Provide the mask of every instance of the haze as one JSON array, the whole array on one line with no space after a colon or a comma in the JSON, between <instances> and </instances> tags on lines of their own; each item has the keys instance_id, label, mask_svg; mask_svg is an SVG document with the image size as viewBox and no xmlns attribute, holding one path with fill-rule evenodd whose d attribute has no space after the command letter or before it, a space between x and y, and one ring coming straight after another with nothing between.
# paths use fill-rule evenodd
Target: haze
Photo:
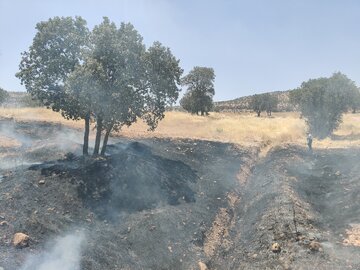
<instances>
[{"instance_id":1,"label":"haze","mask_svg":"<svg viewBox=\"0 0 360 270\"><path fill-rule=\"evenodd\" d=\"M226 100L261 92L292 89L298 87L305 80L322 76L328 76L337 71L343 72L359 85L360 79L360 51L358 47L360 39L359 21L360 1L291 1L287 0L267 1L168 1L164 0L154 1L117 1L113 0L93 1L52 1L38 0L32 1L10 0L0 0L0 86L6 90L17 91L26 91L14 75L18 70L21 52L28 49L35 34L35 24L54 16L81 16L86 19L90 27L101 22L103 16L107 16L118 24L123 21L131 22L144 38L147 45L156 40L171 48L175 56L179 58L186 74L193 66L206 66L213 67L216 75L215 86L216 94L214 100Z\"/></svg>"}]
</instances>

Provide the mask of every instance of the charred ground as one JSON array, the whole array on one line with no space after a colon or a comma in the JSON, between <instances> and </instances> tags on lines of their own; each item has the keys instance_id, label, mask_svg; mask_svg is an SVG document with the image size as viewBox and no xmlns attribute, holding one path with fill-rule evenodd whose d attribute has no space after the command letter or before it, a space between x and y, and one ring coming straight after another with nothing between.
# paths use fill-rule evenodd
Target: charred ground
<instances>
[{"instance_id":1,"label":"charred ground","mask_svg":"<svg viewBox=\"0 0 360 270\"><path fill-rule=\"evenodd\" d=\"M7 119L1 122L1 136L15 140L9 147L2 147L0 221L6 221L0 228L0 266L6 269L19 269L29 254L42 253L49 241L70 231L83 231L85 235L80 269L197 269L200 261L212 269L354 269L359 267L356 243L356 229L359 221L359 151L346 149L317 151L311 154L296 146L287 146L272 150L265 159L258 160L257 150L240 148L234 145L207 141L163 139L145 139L134 141L115 138L105 158L84 158L80 156L81 146L81 133L75 130L43 122L33 123L17 122ZM11 244L13 234L20 231L30 235L29 248L15 249ZM282 250L277 253L271 252L272 243L278 243ZM310 248L315 242L320 244L320 250ZM61 143L65 137L67 144Z\"/></svg>"}]
</instances>

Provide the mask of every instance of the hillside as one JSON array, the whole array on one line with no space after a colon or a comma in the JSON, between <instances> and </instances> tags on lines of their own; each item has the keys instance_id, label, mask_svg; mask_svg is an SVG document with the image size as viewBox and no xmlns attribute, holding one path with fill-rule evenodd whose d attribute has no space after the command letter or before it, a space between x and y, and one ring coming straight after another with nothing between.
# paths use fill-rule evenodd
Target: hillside
<instances>
[{"instance_id":1,"label":"hillside","mask_svg":"<svg viewBox=\"0 0 360 270\"><path fill-rule=\"evenodd\" d=\"M8 91L9 97L3 104L1 104L2 107L11 108L33 107L38 107L39 105L39 103L33 100L32 99L30 95L26 92L18 92Z\"/></svg>"},{"instance_id":2,"label":"hillside","mask_svg":"<svg viewBox=\"0 0 360 270\"><path fill-rule=\"evenodd\" d=\"M213 111L220 112L239 112L250 111L252 110L249 106L250 101L252 96L244 96L236 99L224 101L214 102L215 107ZM24 92L9 92L9 98L0 106L10 108L39 107L39 103L31 99L31 97L28 93ZM289 94L291 90L286 91L281 91L269 92L270 95L277 95L279 102L277 111L281 112L285 112L294 111L293 106L289 102ZM174 111L184 111L181 106L174 106L169 110ZM269 94L268 93L264 93L259 95Z\"/></svg>"},{"instance_id":3,"label":"hillside","mask_svg":"<svg viewBox=\"0 0 360 270\"><path fill-rule=\"evenodd\" d=\"M252 110L250 107L251 96L244 96L246 97L242 97L231 100L225 101L216 102L214 103L215 107L215 111L222 112L238 112ZM289 95L292 90L288 90L286 91L279 91L271 92L268 94L277 96L279 101L278 107L278 111L283 111L281 112L290 111L294 111L293 105L290 104L289 99ZM260 95L263 95L268 93L264 93Z\"/></svg>"}]
</instances>

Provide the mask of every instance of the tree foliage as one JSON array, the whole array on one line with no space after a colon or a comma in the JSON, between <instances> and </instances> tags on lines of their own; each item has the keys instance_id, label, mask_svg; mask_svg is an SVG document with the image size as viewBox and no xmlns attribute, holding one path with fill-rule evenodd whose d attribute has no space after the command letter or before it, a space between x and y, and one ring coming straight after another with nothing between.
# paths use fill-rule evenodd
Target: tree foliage
<instances>
[{"instance_id":1,"label":"tree foliage","mask_svg":"<svg viewBox=\"0 0 360 270\"><path fill-rule=\"evenodd\" d=\"M99 153L102 134L104 133L103 146L100 153L105 154L108 138L112 130L119 131L123 125L129 126L141 117L148 125L150 130L154 130L164 115L166 105L174 103L178 99L180 78L183 71L179 66L179 61L172 54L169 48L164 47L160 42L155 42L150 48L146 49L141 36L130 23L123 23L118 27L106 17L91 32L87 29L85 21L78 17L74 19L70 17L62 18L56 17L46 22L38 23L37 28L38 32L29 51L24 53L20 66L20 71L17 75L25 85L28 91L39 99L47 106L56 111L60 111L67 119L85 119L84 154L87 154L90 119L96 122L96 135L94 151L95 155Z\"/></svg>"},{"instance_id":2,"label":"tree foliage","mask_svg":"<svg viewBox=\"0 0 360 270\"><path fill-rule=\"evenodd\" d=\"M348 96L349 102L349 109L353 112L351 113L356 113L360 108L360 89L358 88L352 88Z\"/></svg>"},{"instance_id":3,"label":"tree foliage","mask_svg":"<svg viewBox=\"0 0 360 270\"><path fill-rule=\"evenodd\" d=\"M4 103L9 97L9 93L5 90L0 87L0 104Z\"/></svg>"},{"instance_id":4,"label":"tree foliage","mask_svg":"<svg viewBox=\"0 0 360 270\"><path fill-rule=\"evenodd\" d=\"M82 118L82 112L76 107L76 103L71 96L66 95L64 85L69 75L84 59L84 52L88 45L89 31L86 26L86 21L79 17L74 18L68 17L55 17L44 22L41 22L36 25L37 32L28 51L22 53L22 59L19 66L20 70L16 75L25 86L28 92L34 97L39 100L46 106L56 111L60 111L65 118L72 119L77 119Z\"/></svg>"},{"instance_id":5,"label":"tree foliage","mask_svg":"<svg viewBox=\"0 0 360 270\"><path fill-rule=\"evenodd\" d=\"M189 73L181 79L181 83L183 86L187 86L187 91L184 96L180 102L180 104L187 112L194 113L204 115L208 113L213 107L213 97L215 93L214 85L215 75L213 68L203 67L194 67Z\"/></svg>"},{"instance_id":6,"label":"tree foliage","mask_svg":"<svg viewBox=\"0 0 360 270\"><path fill-rule=\"evenodd\" d=\"M310 79L309 81L302 83L301 87L291 92L290 100L297 105L302 115L306 120L309 127L309 131L316 137L322 139L332 134L333 131L336 130L342 121L342 114L348 110L352 106L351 101L357 91L356 84L344 75L339 72L334 74L329 78Z\"/></svg>"},{"instance_id":7,"label":"tree foliage","mask_svg":"<svg viewBox=\"0 0 360 270\"><path fill-rule=\"evenodd\" d=\"M256 112L258 117L260 117L262 111L266 111L268 116L271 116L272 112L276 110L277 108L278 103L278 99L276 95L272 95L272 94L267 93L265 94L256 94L251 97L250 103L250 107Z\"/></svg>"}]
</instances>

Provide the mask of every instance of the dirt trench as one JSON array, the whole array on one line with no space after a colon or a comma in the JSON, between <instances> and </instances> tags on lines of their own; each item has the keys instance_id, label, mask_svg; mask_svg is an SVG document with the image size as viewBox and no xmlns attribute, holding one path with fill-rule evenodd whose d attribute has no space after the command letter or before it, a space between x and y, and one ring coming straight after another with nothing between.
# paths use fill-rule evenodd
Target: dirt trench
<instances>
[{"instance_id":1,"label":"dirt trench","mask_svg":"<svg viewBox=\"0 0 360 270\"><path fill-rule=\"evenodd\" d=\"M219 247L208 262L209 269L359 269L359 227L360 216L358 215L360 207L358 197L360 185L359 179L360 167L358 163L360 156L359 150L341 149L316 151L312 154L295 146L285 146L271 151L266 158L256 164L246 183L240 193L240 198L234 208L234 220L228 230L227 238L233 245ZM272 252L271 247L275 242L282 248L277 252Z\"/></svg>"}]
</instances>

